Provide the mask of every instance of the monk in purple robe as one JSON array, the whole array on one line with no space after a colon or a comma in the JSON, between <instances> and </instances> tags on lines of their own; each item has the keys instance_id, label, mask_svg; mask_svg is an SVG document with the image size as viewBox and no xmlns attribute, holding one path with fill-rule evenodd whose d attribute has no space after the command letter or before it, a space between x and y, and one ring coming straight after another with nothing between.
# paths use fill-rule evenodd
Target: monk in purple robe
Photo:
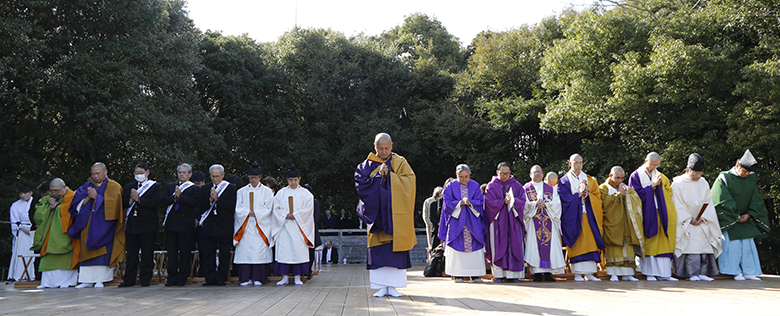
<instances>
[{"instance_id":1,"label":"monk in purple robe","mask_svg":"<svg viewBox=\"0 0 780 316\"><path fill-rule=\"evenodd\" d=\"M523 211L525 207L526 197L524 187L513 177L509 163L501 162L497 168L496 174L488 184L485 193L485 201L484 208L487 224L485 231L486 253L488 261L492 263L492 271L495 283L501 283L503 278L518 283L520 278L524 278L524 251L525 229L523 221Z\"/></svg>"},{"instance_id":2,"label":"monk in purple robe","mask_svg":"<svg viewBox=\"0 0 780 316\"><path fill-rule=\"evenodd\" d=\"M103 287L103 282L109 282L113 280L113 269L125 256L125 236L124 229L125 215L122 209L122 186L114 180L108 178L106 166L102 163L98 162L91 167L91 176L86 183L77 189L69 209L73 222L68 231L69 236L73 239L74 256L78 257L79 267L78 289L90 286Z\"/></svg>"},{"instance_id":3,"label":"monk in purple robe","mask_svg":"<svg viewBox=\"0 0 780 316\"><path fill-rule=\"evenodd\" d=\"M358 165L354 175L355 184L359 198L357 210L358 216L367 224L368 236L367 267L369 271L370 288L379 290L373 296L380 297L387 295L397 297L403 296L395 288L407 286L406 270L412 266L409 252L417 242L414 230L414 207L416 187L416 176L405 158L392 152L392 140L389 134L381 133L376 135L374 143L376 154L370 153L365 161Z\"/></svg>"},{"instance_id":4,"label":"monk in purple robe","mask_svg":"<svg viewBox=\"0 0 780 316\"><path fill-rule=\"evenodd\" d=\"M486 226L483 207L484 199L480 186L476 181L470 179L471 173L470 168L464 164L456 166L457 181L450 182L445 188L443 199L444 203L440 223L439 237L446 247L444 253L445 259L445 273L455 278L455 282L461 283L467 279L476 282L482 282L478 277L485 275L485 236L484 231Z\"/></svg>"}]
</instances>

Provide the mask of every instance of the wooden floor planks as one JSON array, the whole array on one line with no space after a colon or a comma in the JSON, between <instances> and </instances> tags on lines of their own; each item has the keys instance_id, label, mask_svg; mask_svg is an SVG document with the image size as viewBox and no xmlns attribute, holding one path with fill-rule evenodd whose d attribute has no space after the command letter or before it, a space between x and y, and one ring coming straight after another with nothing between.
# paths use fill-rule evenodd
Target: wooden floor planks
<instances>
[{"instance_id":1,"label":"wooden floor planks","mask_svg":"<svg viewBox=\"0 0 780 316\"><path fill-rule=\"evenodd\" d=\"M89 316L94 315L273 315L305 316L316 315L400 315L404 316L429 315L549 315L563 316L584 315L668 315L699 314L722 315L749 311L751 315L777 315L775 303L780 300L780 276L764 276L761 282L738 282L724 277L712 282L608 282L587 282L561 281L553 283L524 282L512 284L474 283L455 283L448 278L424 278L421 274L422 266L416 266L408 271L408 287L400 290L405 296L398 298L376 298L371 295L377 290L370 289L366 265L324 265L322 272L304 285L277 286L272 282L259 286L240 287L236 282L223 287L202 287L199 283L181 287L160 286L121 288L112 286L101 289L41 289L15 288L11 285L0 286L0 315L40 314Z\"/></svg>"}]
</instances>

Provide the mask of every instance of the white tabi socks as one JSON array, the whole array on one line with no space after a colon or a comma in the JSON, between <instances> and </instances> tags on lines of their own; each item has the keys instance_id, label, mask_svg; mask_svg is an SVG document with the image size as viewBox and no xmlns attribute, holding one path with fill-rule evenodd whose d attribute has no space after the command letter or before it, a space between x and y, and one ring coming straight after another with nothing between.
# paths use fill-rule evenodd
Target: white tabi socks
<instances>
[{"instance_id":1,"label":"white tabi socks","mask_svg":"<svg viewBox=\"0 0 780 316\"><path fill-rule=\"evenodd\" d=\"M278 286L287 285L289 282L289 277L286 275L284 275L280 281L276 283Z\"/></svg>"},{"instance_id":2,"label":"white tabi socks","mask_svg":"<svg viewBox=\"0 0 780 316\"><path fill-rule=\"evenodd\" d=\"M388 294L388 288L386 287L382 287L381 289L374 294L372 295L375 297L383 297Z\"/></svg>"},{"instance_id":3,"label":"white tabi socks","mask_svg":"<svg viewBox=\"0 0 780 316\"><path fill-rule=\"evenodd\" d=\"M75 287L75 288L80 289L90 287L94 285L95 288L103 288L104 286L102 282L97 282L99 283L82 283L76 286Z\"/></svg>"},{"instance_id":4,"label":"white tabi socks","mask_svg":"<svg viewBox=\"0 0 780 316\"><path fill-rule=\"evenodd\" d=\"M611 275L610 280L612 282L618 282L619 280L619 279L617 275Z\"/></svg>"},{"instance_id":5,"label":"white tabi socks","mask_svg":"<svg viewBox=\"0 0 780 316\"><path fill-rule=\"evenodd\" d=\"M252 280L248 280L248 281L240 283L240 286L248 286L253 284L253 281Z\"/></svg>"},{"instance_id":6,"label":"white tabi socks","mask_svg":"<svg viewBox=\"0 0 780 316\"><path fill-rule=\"evenodd\" d=\"M295 275L294 278L294 284L297 285L303 285L303 283L299 275Z\"/></svg>"},{"instance_id":7,"label":"white tabi socks","mask_svg":"<svg viewBox=\"0 0 780 316\"><path fill-rule=\"evenodd\" d=\"M623 280L625 281L638 282L639 280L634 277L629 275L630 276L623 276Z\"/></svg>"},{"instance_id":8,"label":"white tabi socks","mask_svg":"<svg viewBox=\"0 0 780 316\"><path fill-rule=\"evenodd\" d=\"M599 282L602 280L590 274L586 274L585 276L588 281L592 281Z\"/></svg>"},{"instance_id":9,"label":"white tabi socks","mask_svg":"<svg viewBox=\"0 0 780 316\"><path fill-rule=\"evenodd\" d=\"M387 287L387 294L393 297L400 297L403 295L397 291L394 287Z\"/></svg>"},{"instance_id":10,"label":"white tabi socks","mask_svg":"<svg viewBox=\"0 0 780 316\"><path fill-rule=\"evenodd\" d=\"M262 282L260 281L254 281L254 285L257 286L262 286Z\"/></svg>"}]
</instances>

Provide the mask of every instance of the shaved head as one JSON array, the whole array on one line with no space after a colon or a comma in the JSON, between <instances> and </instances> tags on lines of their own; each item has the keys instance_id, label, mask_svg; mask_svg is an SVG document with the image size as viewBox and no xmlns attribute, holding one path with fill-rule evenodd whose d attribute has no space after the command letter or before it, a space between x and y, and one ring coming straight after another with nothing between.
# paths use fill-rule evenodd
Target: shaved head
<instances>
[{"instance_id":1,"label":"shaved head","mask_svg":"<svg viewBox=\"0 0 780 316\"><path fill-rule=\"evenodd\" d=\"M651 152L649 153L648 153L645 159L646 161L655 160L660 160L661 158L661 156L656 152Z\"/></svg>"},{"instance_id":2,"label":"shaved head","mask_svg":"<svg viewBox=\"0 0 780 316\"><path fill-rule=\"evenodd\" d=\"M375 136L375 140L374 142L375 144L380 143L392 142L391 136L389 134L385 133L380 133Z\"/></svg>"},{"instance_id":3,"label":"shaved head","mask_svg":"<svg viewBox=\"0 0 780 316\"><path fill-rule=\"evenodd\" d=\"M620 166L613 166L610 171L610 175L611 174L625 173L624 169Z\"/></svg>"},{"instance_id":4,"label":"shaved head","mask_svg":"<svg viewBox=\"0 0 780 316\"><path fill-rule=\"evenodd\" d=\"M582 162L583 158L581 155L580 155L576 153L572 155L571 155L569 159L570 162L574 162L578 157Z\"/></svg>"}]
</instances>

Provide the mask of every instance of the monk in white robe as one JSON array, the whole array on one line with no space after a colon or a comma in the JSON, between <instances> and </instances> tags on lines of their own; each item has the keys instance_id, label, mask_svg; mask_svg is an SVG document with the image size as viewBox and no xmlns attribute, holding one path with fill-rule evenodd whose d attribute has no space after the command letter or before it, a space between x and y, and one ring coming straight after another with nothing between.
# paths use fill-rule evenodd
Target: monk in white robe
<instances>
[{"instance_id":1,"label":"monk in white robe","mask_svg":"<svg viewBox=\"0 0 780 316\"><path fill-rule=\"evenodd\" d=\"M544 174L540 166L536 165L531 168L530 175L531 181L525 184L526 202L524 212L524 221L526 229L526 244L524 257L529 266L529 272L535 274L534 281L555 282L552 273L563 274L566 261L563 254L560 228L562 211L560 198L553 186L543 181Z\"/></svg>"},{"instance_id":2,"label":"monk in white robe","mask_svg":"<svg viewBox=\"0 0 780 316\"><path fill-rule=\"evenodd\" d=\"M33 202L33 191L31 187L27 185L19 186L19 195L20 199L13 203L10 208L11 233L13 234L12 251L12 255L8 272L8 278L17 281L21 280L23 275L25 279L32 281L35 277L34 265L32 263L27 266L27 275L24 275L24 266L22 260L18 255L30 255L35 254L29 249L32 245L35 231L31 231L32 222L29 216L29 211Z\"/></svg>"},{"instance_id":3,"label":"monk in white robe","mask_svg":"<svg viewBox=\"0 0 780 316\"><path fill-rule=\"evenodd\" d=\"M313 214L314 204L314 197L308 190L300 186L300 173L294 165L287 172L288 186L279 190L275 197L273 216L273 239L276 246L275 250L276 256L275 273L284 277L276 285L285 285L289 283L288 274L295 275L295 285L303 285L300 276L308 274L309 256L309 249L314 247L314 231L315 226Z\"/></svg>"},{"instance_id":4,"label":"monk in white robe","mask_svg":"<svg viewBox=\"0 0 780 316\"><path fill-rule=\"evenodd\" d=\"M255 161L248 172L250 183L238 190L237 195L236 208L234 216L234 230L233 243L235 247L234 264L239 265L239 280L241 286L255 285L259 286L268 280L268 266L273 260L272 248L273 244L272 233L274 194L270 188L261 184L261 169Z\"/></svg>"},{"instance_id":5,"label":"monk in white robe","mask_svg":"<svg viewBox=\"0 0 780 316\"><path fill-rule=\"evenodd\" d=\"M704 165L704 160L698 153L690 154L685 174L675 177L672 184L673 200L677 213L677 233L676 240L674 274L680 277L687 278L691 281L713 281L714 279L708 276L719 274L716 259L722 252L722 235L719 222L708 183L702 176ZM703 208L704 212L699 215Z\"/></svg>"}]
</instances>

